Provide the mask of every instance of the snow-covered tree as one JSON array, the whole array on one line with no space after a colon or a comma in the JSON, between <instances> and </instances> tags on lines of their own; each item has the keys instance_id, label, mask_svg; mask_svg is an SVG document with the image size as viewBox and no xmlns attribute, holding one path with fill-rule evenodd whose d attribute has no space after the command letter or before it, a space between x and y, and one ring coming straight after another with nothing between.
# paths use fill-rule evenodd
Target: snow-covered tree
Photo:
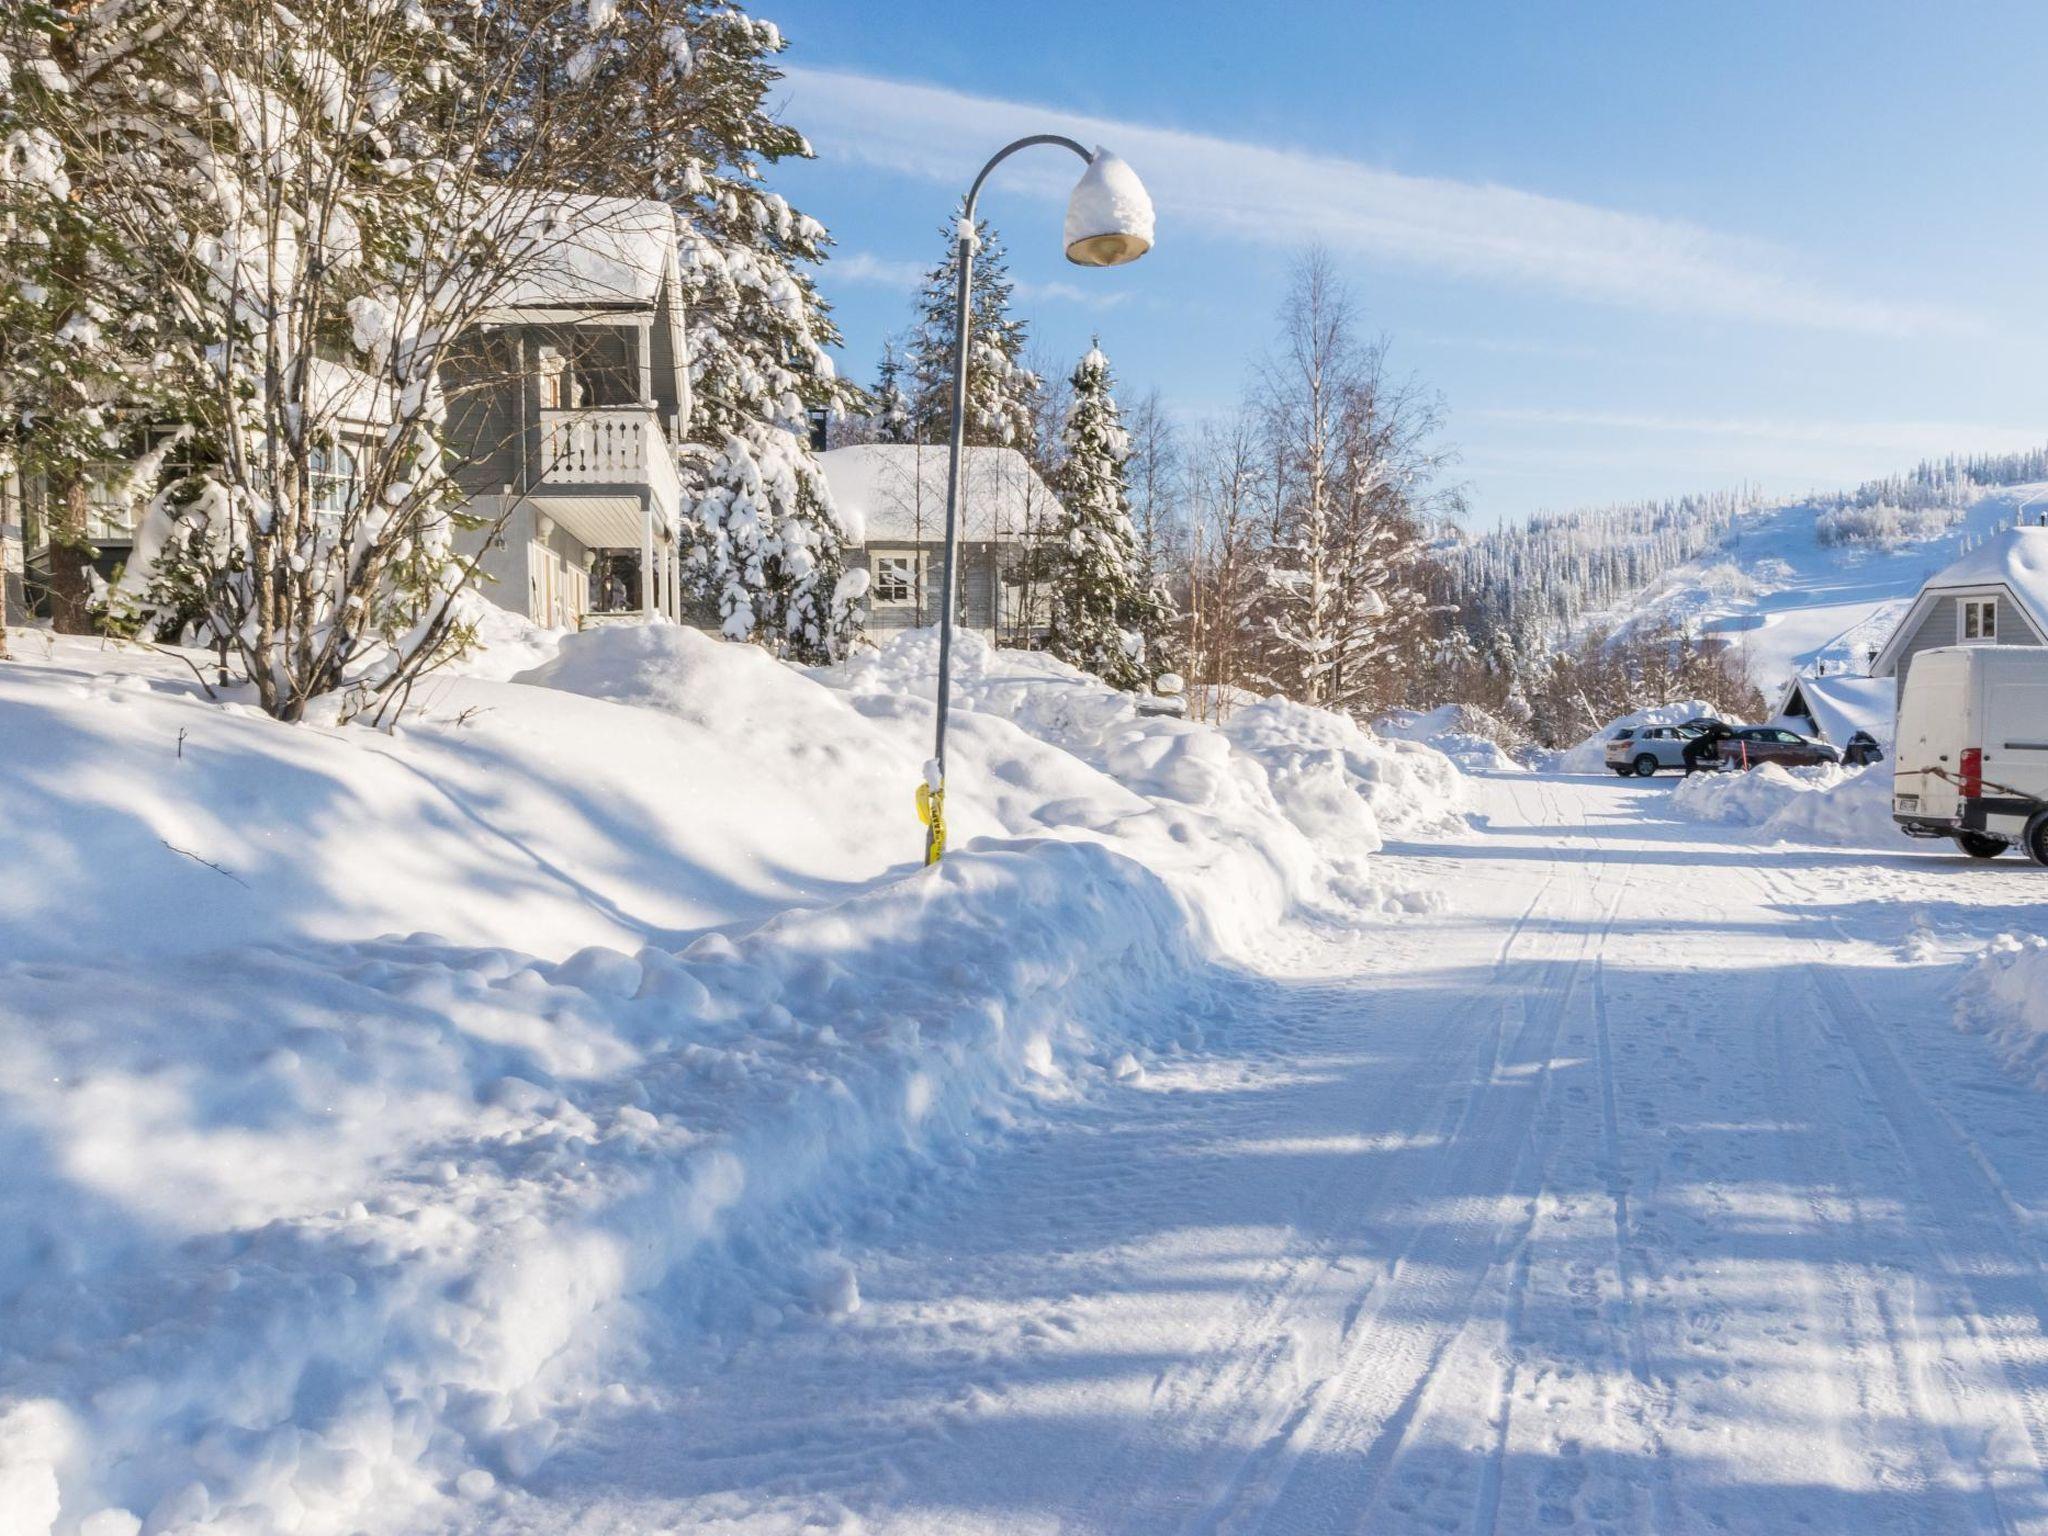
<instances>
[{"instance_id":1,"label":"snow-covered tree","mask_svg":"<svg viewBox=\"0 0 2048 1536\"><path fill-rule=\"evenodd\" d=\"M52 619L59 632L84 633L90 629L90 503L95 477L126 448L116 405L147 400L154 391L148 367L156 324L152 297L91 180L92 167L78 164L54 129L74 72L96 73L118 65L80 52L81 31L61 11L43 3L25 3L0 15L0 476L16 471L36 501L47 540Z\"/></svg>"},{"instance_id":2,"label":"snow-covered tree","mask_svg":"<svg viewBox=\"0 0 2048 1536\"><path fill-rule=\"evenodd\" d=\"M1009 315L1013 284L1001 238L986 220L979 220L970 284L965 439L969 445L1024 447L1032 438L1032 397L1040 381L1022 362L1027 340L1026 323ZM912 413L919 440L943 444L949 441L958 289L958 239L954 226L945 228L946 256L925 278L909 350Z\"/></svg>"},{"instance_id":3,"label":"snow-covered tree","mask_svg":"<svg viewBox=\"0 0 2048 1536\"><path fill-rule=\"evenodd\" d=\"M810 412L843 410L852 394L837 378L829 351L840 338L808 269L825 257L826 230L763 184L763 166L811 153L800 133L770 114L768 96L781 76L773 61L786 45L775 25L723 3L687 5L689 49L694 62L690 108L684 130L666 151L655 191L686 214L684 267L695 413L691 434L712 451L692 500L693 576L729 639L757 639L802 660L824 660L841 652L857 627L866 573L846 570L828 485L810 444Z\"/></svg>"},{"instance_id":4,"label":"snow-covered tree","mask_svg":"<svg viewBox=\"0 0 2048 1536\"><path fill-rule=\"evenodd\" d=\"M1063 513L1053 531L1049 646L1054 653L1119 688L1140 688L1154 675L1145 650L1145 634L1163 629L1166 620L1156 594L1141 580L1130 510L1126 465L1131 447L1113 395L1109 361L1096 345L1081 359L1071 378L1072 400L1063 431L1065 454L1057 483Z\"/></svg>"},{"instance_id":5,"label":"snow-covered tree","mask_svg":"<svg viewBox=\"0 0 2048 1536\"><path fill-rule=\"evenodd\" d=\"M1187 532L1182 519L1185 469L1180 434L1157 389L1148 391L1126 417L1131 450L1126 470L1130 488L1132 521L1135 539L1137 579L1153 599L1146 611L1149 621L1143 635L1148 659L1154 672L1178 670L1185 663L1180 653L1180 619L1167 581L1174 566L1184 567L1188 554L1185 544Z\"/></svg>"},{"instance_id":6,"label":"snow-covered tree","mask_svg":"<svg viewBox=\"0 0 2048 1536\"><path fill-rule=\"evenodd\" d=\"M594 188L683 112L691 61L680 0L565 6L554 0L507 0L486 8L448 0L389 6L343 0L136 0L120 6L39 6L9 12L11 57L40 83L35 124L60 148L73 195L101 247L117 248L154 308L145 373L176 430L176 452L131 438L134 474L159 480L115 605L115 618L148 626L191 621L228 640L271 714L296 720L317 695L345 688L354 708L385 708L466 637L460 598L474 567L453 552L462 499L443 448L448 364L506 292L560 250L550 214L570 188ZM125 387L108 405L131 433L167 414ZM349 437L343 423L366 420L379 430Z\"/></svg>"},{"instance_id":7,"label":"snow-covered tree","mask_svg":"<svg viewBox=\"0 0 2048 1536\"><path fill-rule=\"evenodd\" d=\"M1361 344L1349 300L1323 253L1309 252L1298 265L1283 312L1283 345L1264 370L1262 393L1280 492L1266 570L1266 661L1269 683L1306 703L1367 714L1398 696L1397 652L1426 641L1428 601L1411 577L1424 552L1424 489L1443 461L1429 445L1440 415L1432 399L1411 386L1396 385L1385 376L1385 343Z\"/></svg>"},{"instance_id":8,"label":"snow-covered tree","mask_svg":"<svg viewBox=\"0 0 2048 1536\"><path fill-rule=\"evenodd\" d=\"M907 444L918 440L912 402L904 387L905 364L892 338L885 341L873 396L874 408L871 415L874 441L891 444Z\"/></svg>"}]
</instances>

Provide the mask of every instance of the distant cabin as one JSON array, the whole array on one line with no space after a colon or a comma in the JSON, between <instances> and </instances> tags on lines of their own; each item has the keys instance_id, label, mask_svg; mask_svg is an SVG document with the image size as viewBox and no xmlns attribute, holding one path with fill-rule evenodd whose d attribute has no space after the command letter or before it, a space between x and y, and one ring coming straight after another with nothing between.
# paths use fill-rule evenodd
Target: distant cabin
<instances>
[{"instance_id":1,"label":"distant cabin","mask_svg":"<svg viewBox=\"0 0 2048 1536\"><path fill-rule=\"evenodd\" d=\"M1929 579L1873 663L1871 677L1894 679L1894 701L1902 693L1914 659L1925 650L1961 645L2048 646L2048 527L2028 526L2004 530Z\"/></svg>"},{"instance_id":2,"label":"distant cabin","mask_svg":"<svg viewBox=\"0 0 2048 1536\"><path fill-rule=\"evenodd\" d=\"M1892 742L1895 732L1895 685L1890 679L1858 675L1843 671L1801 674L1788 684L1771 722L1842 748L1860 730L1881 743Z\"/></svg>"},{"instance_id":3,"label":"distant cabin","mask_svg":"<svg viewBox=\"0 0 2048 1536\"><path fill-rule=\"evenodd\" d=\"M937 623L944 557L948 452L944 444L861 444L831 450L819 456L844 533L846 564L869 572L866 627L876 634ZM1050 489L1018 449L973 446L964 450L956 580L959 602L957 621L995 643L1023 644L1044 631L1049 593L1031 552L1053 525L1059 507Z\"/></svg>"}]
</instances>

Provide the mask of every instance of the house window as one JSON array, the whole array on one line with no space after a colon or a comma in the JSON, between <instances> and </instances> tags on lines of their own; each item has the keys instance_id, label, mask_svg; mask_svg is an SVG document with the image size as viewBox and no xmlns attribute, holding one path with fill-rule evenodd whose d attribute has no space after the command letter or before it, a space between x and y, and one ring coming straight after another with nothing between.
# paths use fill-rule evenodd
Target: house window
<instances>
[{"instance_id":1,"label":"house window","mask_svg":"<svg viewBox=\"0 0 2048 1536\"><path fill-rule=\"evenodd\" d=\"M1975 642L1995 642L1997 638L1997 600L1993 599L1971 599L1963 601L1961 612L1961 640L1966 643Z\"/></svg>"},{"instance_id":2,"label":"house window","mask_svg":"<svg viewBox=\"0 0 2048 1536\"><path fill-rule=\"evenodd\" d=\"M915 600L918 556L913 553L877 554L874 560L872 591L876 604L893 606L910 604Z\"/></svg>"},{"instance_id":3,"label":"house window","mask_svg":"<svg viewBox=\"0 0 2048 1536\"><path fill-rule=\"evenodd\" d=\"M357 498L356 466L352 455L344 448L337 446L331 449L314 448L308 456L308 483L312 510L317 514L337 519L352 510Z\"/></svg>"}]
</instances>

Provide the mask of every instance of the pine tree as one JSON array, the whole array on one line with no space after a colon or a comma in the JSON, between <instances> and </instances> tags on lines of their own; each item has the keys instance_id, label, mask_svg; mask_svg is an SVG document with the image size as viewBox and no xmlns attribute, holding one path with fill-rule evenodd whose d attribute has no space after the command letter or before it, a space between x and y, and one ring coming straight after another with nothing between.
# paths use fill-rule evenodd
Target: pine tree
<instances>
[{"instance_id":1,"label":"pine tree","mask_svg":"<svg viewBox=\"0 0 2048 1536\"><path fill-rule=\"evenodd\" d=\"M39 496L48 549L52 619L58 632L85 633L90 629L90 496L96 469L122 453L116 401L145 402L155 382L143 364L151 352L157 302L120 233L105 220L89 166L81 166L51 125L69 114L70 74L78 70L81 28L46 3L23 3L0 14L0 473L16 472ZM137 71L160 64L151 49L134 48L118 68Z\"/></svg>"},{"instance_id":2,"label":"pine tree","mask_svg":"<svg viewBox=\"0 0 2048 1536\"><path fill-rule=\"evenodd\" d=\"M1063 431L1066 452L1058 484L1063 513L1054 531L1050 647L1054 653L1122 690L1141 687L1151 679L1144 636L1164 628L1167 621L1155 594L1140 580L1126 469L1130 447L1113 394L1109 363L1097 346L1083 357L1071 378L1073 399Z\"/></svg>"},{"instance_id":3,"label":"pine tree","mask_svg":"<svg viewBox=\"0 0 2048 1536\"><path fill-rule=\"evenodd\" d=\"M758 639L800 660L821 661L841 653L857 628L865 573L846 571L828 484L809 441L810 412L844 410L852 394L837 378L829 351L840 338L807 267L823 259L829 239L823 227L762 185L762 165L812 153L802 135L770 114L767 98L781 76L773 61L786 45L774 24L746 16L728 2L689 5L694 110L655 191L686 214L684 270L695 408L691 434L714 449L702 484L691 500L692 572L731 640Z\"/></svg>"},{"instance_id":4,"label":"pine tree","mask_svg":"<svg viewBox=\"0 0 2048 1536\"><path fill-rule=\"evenodd\" d=\"M892 338L885 341L873 397L872 429L874 441L890 444L908 444L918 440L912 402L903 387L904 362Z\"/></svg>"},{"instance_id":5,"label":"pine tree","mask_svg":"<svg viewBox=\"0 0 2048 1536\"><path fill-rule=\"evenodd\" d=\"M1027 341L1026 323L1008 314L1013 285L1002 240L985 219L976 224L978 242L971 273L965 439L969 445L1024 447L1032 438L1031 398L1040 381L1021 361ZM918 440L945 444L950 436L953 360L957 315L958 242L954 227L946 228L947 256L926 275L910 346L911 408Z\"/></svg>"}]
</instances>

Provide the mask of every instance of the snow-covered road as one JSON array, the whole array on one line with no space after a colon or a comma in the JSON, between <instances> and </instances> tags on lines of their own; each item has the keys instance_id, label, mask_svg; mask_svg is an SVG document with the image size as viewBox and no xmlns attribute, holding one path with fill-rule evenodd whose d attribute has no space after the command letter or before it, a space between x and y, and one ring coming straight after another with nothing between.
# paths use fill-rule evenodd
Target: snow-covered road
<instances>
[{"instance_id":1,"label":"snow-covered road","mask_svg":"<svg viewBox=\"0 0 2048 1536\"><path fill-rule=\"evenodd\" d=\"M1444 892L1446 913L1289 936L1261 971L1222 983L1219 1016L1186 1020L1186 1048L1115 1091L1058 1101L991 1154L944 1169L840 1238L865 1303L847 1318L806 1316L646 1342L661 1392L587 1412L508 1517L521 1530L995 1532L2048 1531L2048 1114L1952 1017L1950 938L2036 926L2048 873L1942 856L1751 848L1658 813L1671 784L1526 776L1486 778L1471 832L1388 850L1381 867Z\"/></svg>"}]
</instances>

